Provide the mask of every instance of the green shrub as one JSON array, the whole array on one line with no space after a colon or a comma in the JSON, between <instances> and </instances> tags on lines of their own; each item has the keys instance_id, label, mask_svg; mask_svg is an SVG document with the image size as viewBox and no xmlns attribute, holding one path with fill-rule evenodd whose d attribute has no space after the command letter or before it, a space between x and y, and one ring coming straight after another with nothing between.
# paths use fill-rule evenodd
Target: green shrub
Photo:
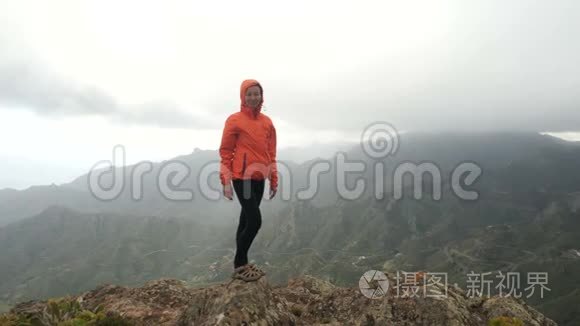
<instances>
[{"instance_id":1,"label":"green shrub","mask_svg":"<svg viewBox=\"0 0 580 326\"><path fill-rule=\"evenodd\" d=\"M71 297L67 296L62 298L48 300L46 305L42 312L34 316L27 317L11 314L0 315L0 326L130 326L134 325L114 312L105 313L100 305L93 311L84 309L78 301Z\"/></svg>"},{"instance_id":2,"label":"green shrub","mask_svg":"<svg viewBox=\"0 0 580 326\"><path fill-rule=\"evenodd\" d=\"M7 314L1 314L0 317L0 326L29 326L31 325L29 321L25 318L17 315L15 314L11 314L5 313Z\"/></svg>"},{"instance_id":3,"label":"green shrub","mask_svg":"<svg viewBox=\"0 0 580 326\"><path fill-rule=\"evenodd\" d=\"M511 317L502 316L491 319L488 324L490 326L524 326L524 325L523 321L515 317Z\"/></svg>"}]
</instances>

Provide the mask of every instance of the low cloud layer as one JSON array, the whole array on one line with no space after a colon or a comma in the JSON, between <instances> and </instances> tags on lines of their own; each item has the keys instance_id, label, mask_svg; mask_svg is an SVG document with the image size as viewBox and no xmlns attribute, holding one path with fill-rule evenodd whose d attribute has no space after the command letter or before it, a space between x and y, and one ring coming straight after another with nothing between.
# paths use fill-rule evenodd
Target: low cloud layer
<instances>
[{"instance_id":1,"label":"low cloud layer","mask_svg":"<svg viewBox=\"0 0 580 326\"><path fill-rule=\"evenodd\" d=\"M13 63L2 65L0 62L0 108L24 109L33 111L40 115L65 117L88 115L103 116L113 121L124 124L136 124L149 125L167 128L207 128L216 126L208 118L187 114L170 101L154 101L135 106L126 106L119 104L115 98L97 87L79 84L58 76L35 64Z\"/></svg>"}]
</instances>

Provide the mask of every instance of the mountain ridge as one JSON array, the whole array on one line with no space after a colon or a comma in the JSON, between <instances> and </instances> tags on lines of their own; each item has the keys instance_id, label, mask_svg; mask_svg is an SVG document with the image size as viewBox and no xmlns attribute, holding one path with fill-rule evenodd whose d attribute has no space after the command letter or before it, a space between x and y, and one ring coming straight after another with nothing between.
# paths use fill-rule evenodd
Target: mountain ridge
<instances>
[{"instance_id":1,"label":"mountain ridge","mask_svg":"<svg viewBox=\"0 0 580 326\"><path fill-rule=\"evenodd\" d=\"M109 316L116 315L124 321L123 325L156 325L163 326L176 325L180 326L195 325L336 325L462 325L466 326L487 325L495 321L511 321L534 326L551 326L557 324L520 300L512 297L468 297L464 291L453 286L438 284L427 285L424 289L446 294L435 297L409 295L401 297L396 286L380 287L386 291L373 299L364 296L358 287L340 287L308 275L289 280L285 286L271 286L265 276L255 282L246 283L240 280L198 288L189 287L181 280L164 278L150 281L139 287L131 288L104 283L93 290L59 299L75 303L80 311L101 311ZM52 300L45 301L34 300L20 303L11 309L10 313L0 318L11 319L45 320ZM394 275L386 273L389 284L395 284ZM370 283L370 288L378 290L378 285ZM74 313L69 313L69 319L76 317ZM64 310L53 309L58 311L60 317Z\"/></svg>"}]
</instances>

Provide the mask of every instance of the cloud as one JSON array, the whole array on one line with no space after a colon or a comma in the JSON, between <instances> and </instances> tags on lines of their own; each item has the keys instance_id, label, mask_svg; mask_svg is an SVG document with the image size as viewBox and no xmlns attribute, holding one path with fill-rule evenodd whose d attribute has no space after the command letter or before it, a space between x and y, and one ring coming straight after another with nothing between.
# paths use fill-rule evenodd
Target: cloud
<instances>
[{"instance_id":1,"label":"cloud","mask_svg":"<svg viewBox=\"0 0 580 326\"><path fill-rule=\"evenodd\" d=\"M298 123L303 127L322 129L360 129L374 121L387 121L401 130L460 130L497 131L510 130L533 131L580 131L580 91L580 71L573 73L563 66L559 72L550 74L537 71L530 71L526 73L505 70L496 76L485 75L469 67L454 67L454 69L466 69L466 72L446 71L430 76L430 80L422 80L418 77L409 75L397 78L375 66L375 73L365 72L346 74L334 84L313 92L299 83L292 85L285 85L281 83L264 84L265 89L273 92L268 103L270 113L290 122ZM380 75L385 76L381 81Z\"/></svg>"},{"instance_id":2,"label":"cloud","mask_svg":"<svg viewBox=\"0 0 580 326\"><path fill-rule=\"evenodd\" d=\"M75 84L62 80L39 67L29 64L11 64L0 66L0 103L8 107L25 107L46 115L59 115L110 114L119 111L116 101L110 96L97 88Z\"/></svg>"},{"instance_id":3,"label":"cloud","mask_svg":"<svg viewBox=\"0 0 580 326\"><path fill-rule=\"evenodd\" d=\"M348 2L313 8L310 3L294 4L287 15L273 16L268 6L250 6L250 12L259 12L260 19L247 20L245 16L232 17L217 10L206 17L186 8L152 4L135 14L132 4L111 12L109 2L80 11L78 16L62 10L33 17L42 20L48 31L42 33L24 23L27 6L22 6L22 16L15 15L14 25L29 31L26 37L14 34L9 35L33 44L34 51L52 59L53 70L96 81L112 93L63 79L38 65L0 67L0 104L25 107L43 114L100 114L122 123L155 124L170 128L222 126L226 115L239 109L238 87L243 78L257 78L265 88L265 113L304 130L354 131L378 120L390 122L401 130L465 130L580 131L580 67L577 63L580 47L577 32L580 28L580 2L573 0L562 0L555 3L532 0L499 1L463 1L445 0L436 2L379 1L358 6ZM151 102L135 107L122 106L116 99L155 93L168 94L167 101ZM252 44L247 37L250 30L260 32L260 43ZM196 103L196 115L182 109L181 103ZM126 13L131 14L132 24L126 25ZM332 15L336 8L342 8L340 15ZM80 24L75 17L82 17L86 25ZM67 26L73 23L79 28L72 30ZM151 21L164 22L152 26Z\"/></svg>"},{"instance_id":4,"label":"cloud","mask_svg":"<svg viewBox=\"0 0 580 326\"><path fill-rule=\"evenodd\" d=\"M265 102L270 114L306 128L317 129L359 130L370 123L379 120L388 121L401 130L435 130L496 131L510 130L533 131L580 131L580 66L576 63L580 55L580 41L577 35L580 28L580 1L564 1L549 3L539 1L479 2L441 1L426 15L404 15L409 23L390 26L388 22L373 25L363 30L359 26L368 26L375 16L370 11L367 18L353 16L351 20L353 33L340 38L342 46L341 50L323 57L317 52L294 43L295 49L282 59L285 65L291 65L297 57L304 57L298 76L271 75L261 79L266 93ZM225 107L226 101L211 104L217 109ZM421 13L421 6L414 6L411 13ZM320 44L327 44L328 40L321 37ZM314 32L327 26L313 27ZM299 40L310 39L302 34ZM369 42L359 42L366 37Z\"/></svg>"},{"instance_id":5,"label":"cloud","mask_svg":"<svg viewBox=\"0 0 580 326\"><path fill-rule=\"evenodd\" d=\"M120 112L114 116L115 120L124 123L155 125L160 127L173 128L181 128L186 129L190 128L205 129L214 129L222 126L209 117L200 115L194 116L183 112L173 103L169 101L156 101L143 104L133 109Z\"/></svg>"},{"instance_id":6,"label":"cloud","mask_svg":"<svg viewBox=\"0 0 580 326\"><path fill-rule=\"evenodd\" d=\"M174 103L170 101L155 101L133 106L122 105L112 96L97 87L75 83L50 72L39 65L34 63L9 62L0 65L0 108L13 108L31 110L38 114L55 117L91 115L104 116L118 123L152 125L165 128L210 128L215 126L210 119L201 115L195 115L184 112Z\"/></svg>"}]
</instances>

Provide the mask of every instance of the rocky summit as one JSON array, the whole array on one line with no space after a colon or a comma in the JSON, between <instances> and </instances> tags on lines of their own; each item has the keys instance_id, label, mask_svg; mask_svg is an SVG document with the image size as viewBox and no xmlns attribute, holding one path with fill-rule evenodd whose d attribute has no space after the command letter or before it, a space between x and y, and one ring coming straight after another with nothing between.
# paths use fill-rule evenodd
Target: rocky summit
<instances>
[{"instance_id":1,"label":"rocky summit","mask_svg":"<svg viewBox=\"0 0 580 326\"><path fill-rule=\"evenodd\" d=\"M326 281L308 275L291 279L285 286L273 286L265 276L258 281L246 283L240 280L194 288L187 286L183 281L165 278L148 282L141 287L135 288L106 284L87 292L66 298L77 306L78 316L74 317L74 312L59 311L53 303L55 299L43 301L36 300L19 303L0 319L0 323L10 325L11 321L16 325L18 320L36 320L38 324L66 324L66 318L88 318L98 313L109 317L116 316L115 322L99 323L103 325L205 325L557 325L520 299L508 297L468 297L462 289L452 285L446 286L439 284L430 285L429 291L441 294L447 292L445 296L402 295L393 285L372 300L363 295L358 287L338 287ZM392 275L388 274L389 284L396 284Z\"/></svg>"}]
</instances>

